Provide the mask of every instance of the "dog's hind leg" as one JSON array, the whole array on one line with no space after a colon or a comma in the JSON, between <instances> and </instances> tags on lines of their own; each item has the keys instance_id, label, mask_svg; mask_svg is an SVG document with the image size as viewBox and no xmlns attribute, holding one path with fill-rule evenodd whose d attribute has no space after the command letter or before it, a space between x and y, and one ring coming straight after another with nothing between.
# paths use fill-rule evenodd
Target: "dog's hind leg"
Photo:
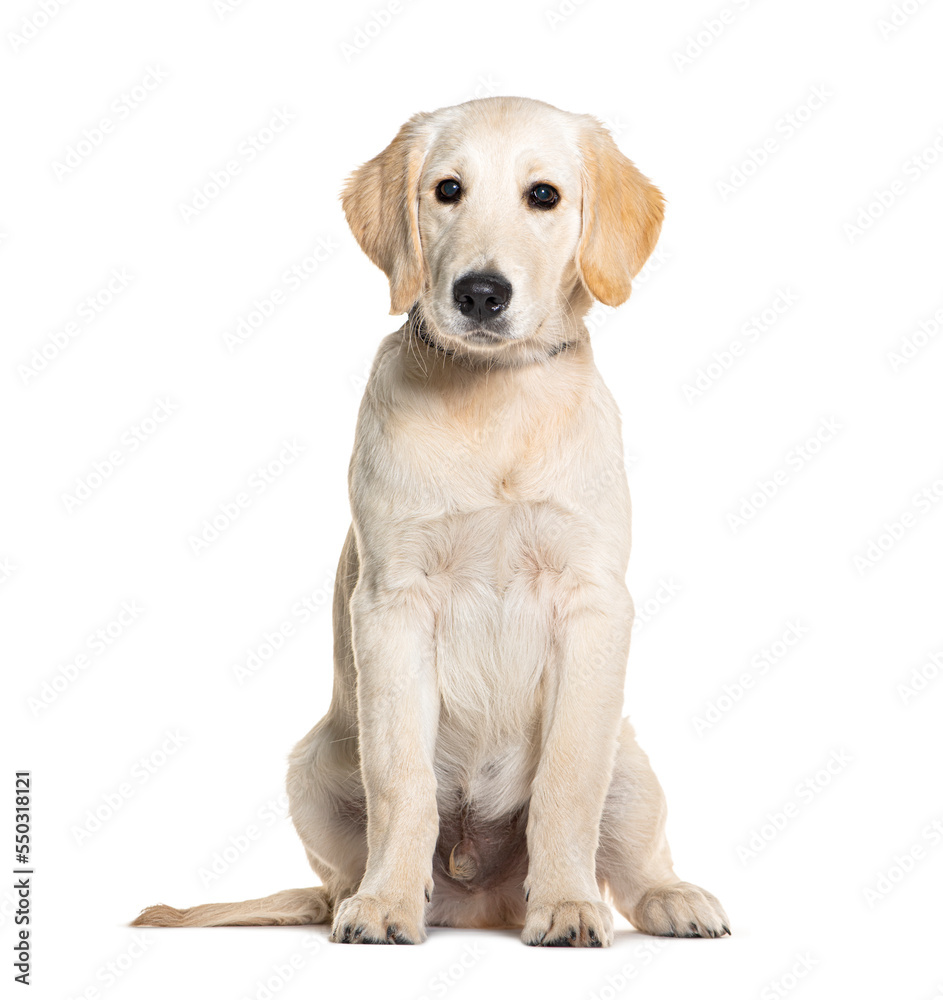
<instances>
[{"instance_id":1,"label":"dog's hind leg","mask_svg":"<svg viewBox=\"0 0 943 1000\"><path fill-rule=\"evenodd\" d=\"M665 833L666 807L663 793L646 755L637 745L632 727L626 718L622 723L612 780L604 808L596 861L597 875L601 888L607 888L616 907L638 930L653 935L687 937L722 937L730 933L728 919L721 905L713 895L695 885L679 880L675 874Z\"/></svg>"}]
</instances>

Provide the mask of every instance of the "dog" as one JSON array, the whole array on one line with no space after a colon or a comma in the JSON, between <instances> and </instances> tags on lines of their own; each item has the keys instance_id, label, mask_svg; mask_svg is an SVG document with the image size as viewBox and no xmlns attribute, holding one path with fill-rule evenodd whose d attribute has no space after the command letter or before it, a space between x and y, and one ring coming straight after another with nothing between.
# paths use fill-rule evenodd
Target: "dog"
<instances>
[{"instance_id":1,"label":"dog","mask_svg":"<svg viewBox=\"0 0 943 1000\"><path fill-rule=\"evenodd\" d=\"M600 121L528 99L499 96L414 115L380 154L353 172L341 196L346 218L363 251L390 279L391 313L409 316L402 328L382 341L362 400L349 475L352 523L341 554L334 595L334 688L328 714L293 748L287 779L291 817L321 885L239 903L147 908L134 925L189 926L332 923L331 941L346 943L419 943L430 926L521 928L527 945L607 947L613 940L612 904L640 931L655 935L714 938L730 934L727 916L715 896L675 876L666 839L664 794L621 709L634 609L625 581L630 545L630 508L617 406L595 367L584 318L594 299L614 308L624 302L658 238L665 205L660 191L624 156Z\"/></svg>"}]
</instances>

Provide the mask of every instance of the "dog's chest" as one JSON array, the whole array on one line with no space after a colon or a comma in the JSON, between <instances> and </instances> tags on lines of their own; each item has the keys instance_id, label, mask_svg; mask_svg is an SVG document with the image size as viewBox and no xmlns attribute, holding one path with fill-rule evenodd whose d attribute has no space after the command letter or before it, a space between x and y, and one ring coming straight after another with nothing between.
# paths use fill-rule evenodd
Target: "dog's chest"
<instances>
[{"instance_id":1,"label":"dog's chest","mask_svg":"<svg viewBox=\"0 0 943 1000\"><path fill-rule=\"evenodd\" d=\"M443 391L397 377L381 383L365 405L352 468L352 495L360 539L376 580L390 593L406 591L433 626L433 654L444 727L472 726L455 745L468 749L467 764L475 774L497 752L525 751L541 713L542 681L553 667L557 641L566 622L568 604L586 583L623 570L628 547L628 511L616 409L590 373L555 380L536 370L519 374L495 372L473 392ZM479 744L482 756L468 748Z\"/></svg>"},{"instance_id":2,"label":"dog's chest","mask_svg":"<svg viewBox=\"0 0 943 1000\"><path fill-rule=\"evenodd\" d=\"M483 510L454 514L438 522L429 539L427 585L435 612L433 638L435 675L441 702L439 760L451 762L440 777L444 785L458 787L468 799L487 801L509 810L525 796L541 711L543 681L553 662L554 644L555 588L563 573L548 547L547 514L540 506L503 501Z\"/></svg>"},{"instance_id":3,"label":"dog's chest","mask_svg":"<svg viewBox=\"0 0 943 1000\"><path fill-rule=\"evenodd\" d=\"M434 611L434 644L435 668L445 719L469 719L483 740L484 760L499 747L502 752L532 729L540 715L541 681L553 664L554 641L563 607L574 584L573 562L578 558L578 528L566 525L573 519L550 500L520 500L528 484L508 475L490 478L490 503L451 511L423 523L415 535L426 589Z\"/></svg>"}]
</instances>

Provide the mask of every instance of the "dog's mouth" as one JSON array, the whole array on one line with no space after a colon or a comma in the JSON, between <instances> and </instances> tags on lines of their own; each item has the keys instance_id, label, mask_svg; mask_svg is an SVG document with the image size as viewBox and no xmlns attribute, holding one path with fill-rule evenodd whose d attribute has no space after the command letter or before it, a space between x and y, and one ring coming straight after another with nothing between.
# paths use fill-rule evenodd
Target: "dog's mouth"
<instances>
[{"instance_id":1,"label":"dog's mouth","mask_svg":"<svg viewBox=\"0 0 943 1000\"><path fill-rule=\"evenodd\" d=\"M409 316L409 327L418 338L428 345L448 354L467 354L483 357L490 356L516 340L504 318L483 325L468 321L450 322L444 325L439 324L435 309L431 313L417 304Z\"/></svg>"},{"instance_id":2,"label":"dog's mouth","mask_svg":"<svg viewBox=\"0 0 943 1000\"><path fill-rule=\"evenodd\" d=\"M499 345L504 343L510 338L506 335L479 328L464 332L460 335L463 339L472 343L486 345Z\"/></svg>"},{"instance_id":3,"label":"dog's mouth","mask_svg":"<svg viewBox=\"0 0 943 1000\"><path fill-rule=\"evenodd\" d=\"M452 339L470 344L488 347L497 347L515 339L511 318L504 312L493 317L475 318L468 316L452 316L442 332L446 334Z\"/></svg>"},{"instance_id":4,"label":"dog's mouth","mask_svg":"<svg viewBox=\"0 0 943 1000\"><path fill-rule=\"evenodd\" d=\"M406 328L407 336L415 339L444 359L475 365L486 365L489 369L494 365L514 367L537 361L544 361L572 347L578 339L561 338L557 341L544 343L540 335L545 325L545 318L540 320L534 334L535 339L526 339L477 327L461 331L441 330L425 316L418 303L410 313Z\"/></svg>"}]
</instances>

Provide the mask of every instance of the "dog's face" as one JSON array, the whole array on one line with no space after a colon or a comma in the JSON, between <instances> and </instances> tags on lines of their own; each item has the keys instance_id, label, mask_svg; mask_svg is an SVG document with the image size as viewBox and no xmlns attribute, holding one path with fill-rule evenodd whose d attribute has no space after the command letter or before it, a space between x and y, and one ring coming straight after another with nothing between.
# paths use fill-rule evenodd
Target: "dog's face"
<instances>
[{"instance_id":1,"label":"dog's face","mask_svg":"<svg viewBox=\"0 0 943 1000\"><path fill-rule=\"evenodd\" d=\"M563 116L545 109L525 114L471 104L443 116L424 162L418 195L418 224L426 275L419 297L420 312L436 338L447 346L489 352L502 349L506 342L539 338L548 319L562 314L580 286L576 258L581 229L581 183L578 151Z\"/></svg>"},{"instance_id":2,"label":"dog's face","mask_svg":"<svg viewBox=\"0 0 943 1000\"><path fill-rule=\"evenodd\" d=\"M655 245L664 211L661 195L618 150L608 133L594 118L566 113L543 103L519 98L489 98L413 117L401 130L389 147L354 173L344 191L343 202L348 221L362 247L390 278L392 313L408 312L422 324L426 336L455 353L486 358L527 359L560 345L594 297L609 305L620 305L631 292L631 282Z\"/></svg>"}]
</instances>

